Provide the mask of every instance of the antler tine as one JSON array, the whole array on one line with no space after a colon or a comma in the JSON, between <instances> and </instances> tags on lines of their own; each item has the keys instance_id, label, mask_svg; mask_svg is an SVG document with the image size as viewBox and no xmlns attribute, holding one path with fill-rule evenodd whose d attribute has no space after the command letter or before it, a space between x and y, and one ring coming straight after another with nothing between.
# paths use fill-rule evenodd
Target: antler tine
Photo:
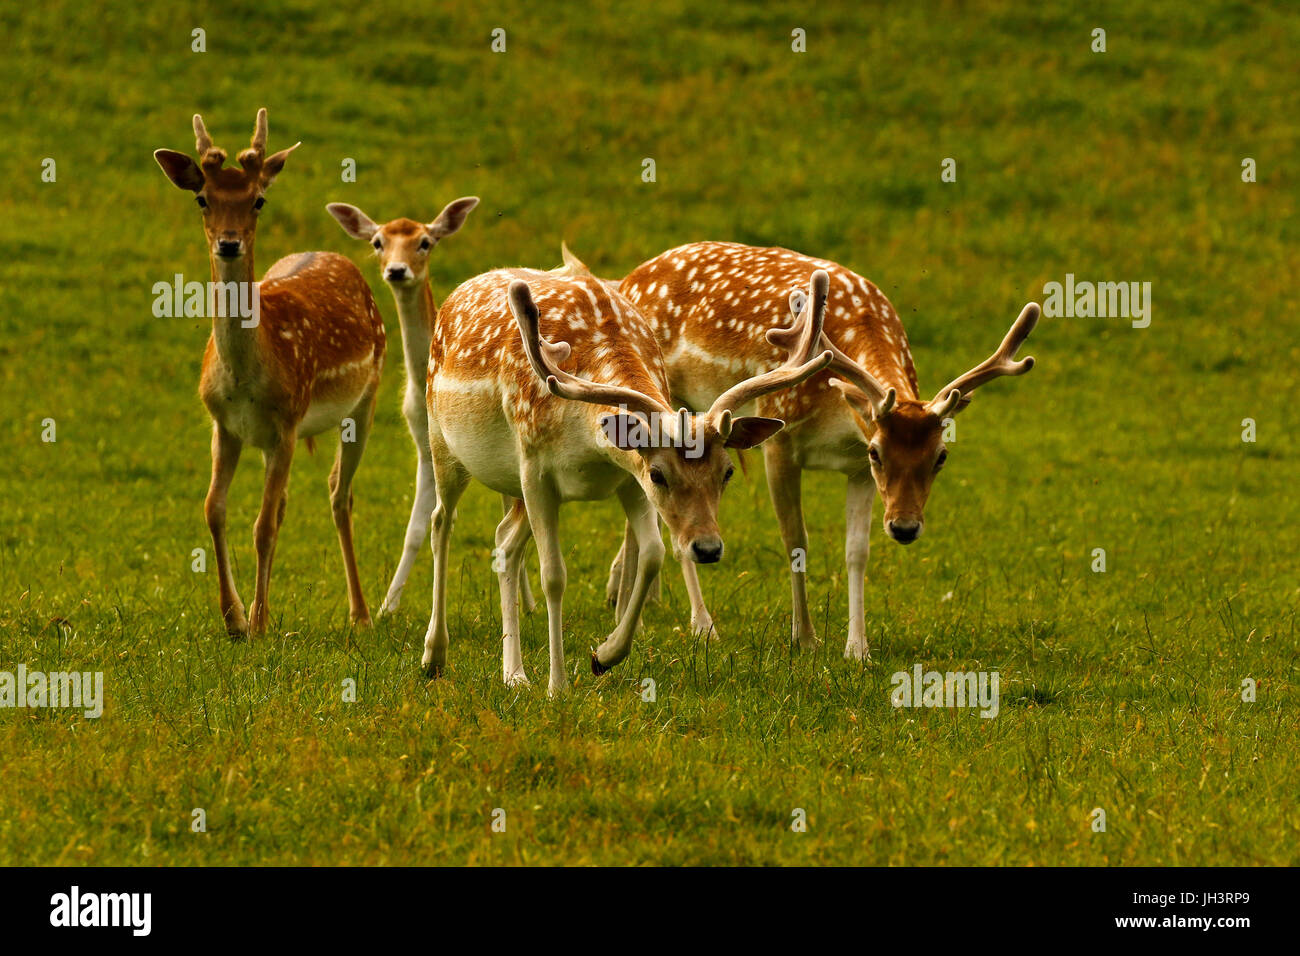
<instances>
[{"instance_id":1,"label":"antler tine","mask_svg":"<svg viewBox=\"0 0 1300 956\"><path fill-rule=\"evenodd\" d=\"M255 129L251 142L251 148L260 153L264 153L265 151L268 134L268 125L267 110L264 108L260 108L257 115Z\"/></svg>"},{"instance_id":2,"label":"antler tine","mask_svg":"<svg viewBox=\"0 0 1300 956\"><path fill-rule=\"evenodd\" d=\"M196 139L196 148L198 156L202 158L206 151L213 146L213 142L207 131L201 115L196 113L193 117L192 124Z\"/></svg>"},{"instance_id":3,"label":"antler tine","mask_svg":"<svg viewBox=\"0 0 1300 956\"><path fill-rule=\"evenodd\" d=\"M516 280L510 284L508 297L511 310L519 326L525 351L536 374L545 381L549 391L559 397L593 404L626 407L629 411L644 414L654 412L671 414L671 409L661 402L635 389L592 382L560 369L558 363L567 359L571 351L570 346L563 342L547 342L541 338L539 324L540 315L526 282Z\"/></svg>"},{"instance_id":4,"label":"antler tine","mask_svg":"<svg viewBox=\"0 0 1300 956\"><path fill-rule=\"evenodd\" d=\"M1041 311L1038 304L1031 302L1026 305L992 356L940 389L935 398L929 403L932 409L956 404L951 397L953 390L960 393L960 400L969 400L970 393L976 388L998 377L1022 375L1031 370L1036 362L1032 356L1018 361L1014 361L1015 354L1037 324Z\"/></svg>"},{"instance_id":5,"label":"antler tine","mask_svg":"<svg viewBox=\"0 0 1300 956\"><path fill-rule=\"evenodd\" d=\"M829 278L825 270L816 270L810 280L808 302L791 327L771 329L767 333L768 341L787 350L787 359L777 368L742 381L726 391L715 400L708 413L719 425L719 431L728 432L731 412L766 394L796 385L825 368L833 357L829 350L817 352L818 344L823 339L822 328L829 288Z\"/></svg>"}]
</instances>

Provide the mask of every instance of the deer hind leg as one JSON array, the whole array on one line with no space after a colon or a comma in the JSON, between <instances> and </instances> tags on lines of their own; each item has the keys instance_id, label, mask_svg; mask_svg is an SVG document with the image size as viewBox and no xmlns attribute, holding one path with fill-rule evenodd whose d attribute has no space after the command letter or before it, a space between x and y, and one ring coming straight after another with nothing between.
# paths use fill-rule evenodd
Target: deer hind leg
<instances>
[{"instance_id":1,"label":"deer hind leg","mask_svg":"<svg viewBox=\"0 0 1300 956\"><path fill-rule=\"evenodd\" d=\"M635 568L635 579L625 602L615 629L592 654L591 666L595 674L603 673L626 658L629 653L651 582L660 571L666 551L660 533L657 515L638 485L628 484L620 489L619 496L627 517L627 525L632 534L625 540L624 579L630 566Z\"/></svg>"},{"instance_id":2,"label":"deer hind leg","mask_svg":"<svg viewBox=\"0 0 1300 956\"><path fill-rule=\"evenodd\" d=\"M519 618L521 577L523 573L523 557L532 533L524 503L517 499L509 499L512 504L496 530L496 550L494 557L500 591L503 632L503 680L509 686L529 683L522 665Z\"/></svg>"},{"instance_id":3,"label":"deer hind leg","mask_svg":"<svg viewBox=\"0 0 1300 956\"><path fill-rule=\"evenodd\" d=\"M606 600L608 605L616 610L616 616L619 602L623 578L623 572L627 540L631 533L630 524L625 529L625 536L610 566L606 587Z\"/></svg>"},{"instance_id":4,"label":"deer hind leg","mask_svg":"<svg viewBox=\"0 0 1300 956\"><path fill-rule=\"evenodd\" d=\"M212 466L211 482L205 501L205 516L212 538L219 579L220 609L228 632L233 635L246 635L249 628L244 606L237 593L229 552L226 530L226 507L228 491L236 470L242 449L242 441L214 422L211 446Z\"/></svg>"},{"instance_id":5,"label":"deer hind leg","mask_svg":"<svg viewBox=\"0 0 1300 956\"><path fill-rule=\"evenodd\" d=\"M269 618L269 589L273 558L287 502L287 488L297 435L291 430L282 436L278 444L265 452L265 481L261 506L254 528L257 557L257 577L251 611L251 630L256 633L265 632Z\"/></svg>"},{"instance_id":6,"label":"deer hind leg","mask_svg":"<svg viewBox=\"0 0 1300 956\"><path fill-rule=\"evenodd\" d=\"M431 517L431 541L434 563L433 597L429 624L426 633L421 664L427 677L439 677L446 665L449 642L446 600L446 583L449 543L457 505L470 480L469 473L451 453L439 436L431 436L436 488L436 502Z\"/></svg>"},{"instance_id":7,"label":"deer hind leg","mask_svg":"<svg viewBox=\"0 0 1300 956\"><path fill-rule=\"evenodd\" d=\"M848 638L843 657L854 660L871 660L865 633L864 589L866 568L869 555L869 537L875 494L875 485L870 472L851 476L848 480L846 511L846 562L848 577Z\"/></svg>"},{"instance_id":8,"label":"deer hind leg","mask_svg":"<svg viewBox=\"0 0 1300 956\"><path fill-rule=\"evenodd\" d=\"M792 616L792 639L802 648L815 647L818 642L808 608L806 588L807 533L802 512L801 495L801 467L792 460L785 444L778 441L769 441L763 445L769 491L777 517L788 560L791 564Z\"/></svg>"},{"instance_id":9,"label":"deer hind leg","mask_svg":"<svg viewBox=\"0 0 1300 956\"><path fill-rule=\"evenodd\" d=\"M531 613L536 607L536 600L531 588L525 565L521 563L519 575L520 601L523 610L527 613ZM522 500L502 494L503 513L508 515L516 506L525 511L526 517L526 510Z\"/></svg>"},{"instance_id":10,"label":"deer hind leg","mask_svg":"<svg viewBox=\"0 0 1300 956\"><path fill-rule=\"evenodd\" d=\"M415 495L404 538L403 552L379 612L381 617L397 610L410 573L429 532L430 517L436 501L436 493L432 461L426 441L418 459Z\"/></svg>"},{"instance_id":11,"label":"deer hind leg","mask_svg":"<svg viewBox=\"0 0 1300 956\"><path fill-rule=\"evenodd\" d=\"M355 428L352 441L340 440L334 464L329 479L331 506L345 568L351 620L356 624L369 627L371 620L361 586L354 548L352 483L364 452L373 417L378 388L372 388L352 411L351 416Z\"/></svg>"},{"instance_id":12,"label":"deer hind leg","mask_svg":"<svg viewBox=\"0 0 1300 956\"><path fill-rule=\"evenodd\" d=\"M549 665L548 693L553 697L563 692L568 686L563 643L563 599L567 578L558 531L558 516L560 501L553 488L544 477L531 473L526 467L523 482L526 508L537 545L543 594L547 604L548 624Z\"/></svg>"}]
</instances>

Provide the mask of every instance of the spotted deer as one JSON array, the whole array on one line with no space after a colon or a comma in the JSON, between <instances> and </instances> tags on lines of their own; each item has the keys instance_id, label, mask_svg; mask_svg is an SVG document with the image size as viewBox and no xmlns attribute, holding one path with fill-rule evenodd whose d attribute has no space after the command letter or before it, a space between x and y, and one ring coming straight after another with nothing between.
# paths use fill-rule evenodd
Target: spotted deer
<instances>
[{"instance_id":1,"label":"spotted deer","mask_svg":"<svg viewBox=\"0 0 1300 956\"><path fill-rule=\"evenodd\" d=\"M381 616L396 611L411 570L428 535L430 518L435 503L434 480L428 433L428 413L424 395L430 345L438 315L428 276L428 260L438 242L458 231L480 200L476 197L465 197L450 202L429 224L401 217L379 226L355 205L331 202L326 208L348 235L372 245L379 260L380 273L394 296L398 313L406 372L406 384L402 410L417 451L416 491L406 529L402 554L379 612ZM521 597L525 610L531 610L535 603L525 574L520 577ZM506 498L502 499L507 512L515 499Z\"/></svg>"},{"instance_id":2,"label":"spotted deer","mask_svg":"<svg viewBox=\"0 0 1300 956\"><path fill-rule=\"evenodd\" d=\"M432 611L421 663L432 677L441 672L448 655L446 580L449 539L457 503L471 478L527 504L510 510L497 529L498 569L503 623L503 679L509 684L527 682L521 659L516 589L522 549L531 535L536 538L548 616L551 694L566 688L561 606L567 577L559 537L558 515L561 503L617 496L626 516L625 559L614 630L591 655L592 671L601 674L627 657L650 582L661 567L664 551L658 520L662 517L677 552L700 564L720 561L723 549L717 518L719 499L734 469L725 448L752 448L779 432L784 423L771 418L734 416L733 409L801 381L830 362L830 352L816 353L825 301L826 276L812 279L814 306L786 337L786 357L776 368L721 390L704 414L674 411L669 398L668 377L652 323L613 287L571 261L560 270L501 269L468 280L447 297L434 333L426 385L437 500L432 519L435 574Z\"/></svg>"},{"instance_id":3,"label":"spotted deer","mask_svg":"<svg viewBox=\"0 0 1300 956\"><path fill-rule=\"evenodd\" d=\"M366 281L347 257L325 252L300 253L277 260L257 285L253 259L256 225L268 191L296 145L266 157L267 112L260 109L250 147L238 153L239 168L225 168L226 152L214 146L199 114L193 118L198 160L176 150L158 149L153 156L174 186L194 193L202 214L213 283L248 284L258 292L259 314L255 325L212 304L212 329L203 358L199 394L212 419L212 477L204 508L217 560L221 610L227 629L236 636L248 633L250 624L236 589L225 532L227 493L245 444L261 450L266 464L263 497L254 528L258 567L250 620L253 632L264 631L268 623L272 560L287 504L287 486L296 441L348 425L329 477L331 503L346 573L351 620L359 625L370 623L354 556L352 482L366 444L386 348L384 325Z\"/></svg>"},{"instance_id":4,"label":"spotted deer","mask_svg":"<svg viewBox=\"0 0 1300 956\"><path fill-rule=\"evenodd\" d=\"M834 354L829 368L793 388L769 394L758 405L759 414L783 419L788 426L763 448L769 489L787 554L791 555L792 637L801 647L818 643L809 612L801 557L806 559L808 539L802 511L801 478L803 469L837 471L847 476L847 563L849 596L848 659L870 658L865 632L864 583L875 492L882 496L884 532L905 545L921 536L931 484L949 456L943 438L945 421L966 407L974 389L998 377L1021 375L1033 368L1033 358L1014 361L1014 354L1038 322L1039 305L1028 303L992 357L946 385L929 401L922 400L906 335L895 309L874 284L838 264L780 248L760 248L724 242L700 242L671 249L633 270L619 288L651 321L664 356L673 400L694 408L705 407L737 376L772 366L794 332L761 332L785 314L807 307L798 289L816 269L830 275L835 304L826 313L821 346ZM682 563L695 632L713 633L714 623L703 600L694 565ZM620 576L619 556L610 579Z\"/></svg>"}]
</instances>

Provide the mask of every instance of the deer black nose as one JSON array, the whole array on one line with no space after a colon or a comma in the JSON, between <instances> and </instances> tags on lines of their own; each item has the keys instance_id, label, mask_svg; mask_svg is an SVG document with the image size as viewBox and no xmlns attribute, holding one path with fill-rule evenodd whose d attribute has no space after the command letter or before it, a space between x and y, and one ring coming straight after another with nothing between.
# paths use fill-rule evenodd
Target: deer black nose
<instances>
[{"instance_id":1,"label":"deer black nose","mask_svg":"<svg viewBox=\"0 0 1300 956\"><path fill-rule=\"evenodd\" d=\"M389 266L386 271L386 278L389 280L401 280L407 278L407 270L405 266Z\"/></svg>"},{"instance_id":2,"label":"deer black nose","mask_svg":"<svg viewBox=\"0 0 1300 956\"><path fill-rule=\"evenodd\" d=\"M916 540L920 535L922 526L920 520L908 518L892 520L887 524L887 529L890 535L899 543L908 544Z\"/></svg>"},{"instance_id":3,"label":"deer black nose","mask_svg":"<svg viewBox=\"0 0 1300 956\"><path fill-rule=\"evenodd\" d=\"M235 257L240 255L242 243L240 240L227 240L223 239L218 241L218 254L223 257Z\"/></svg>"},{"instance_id":4,"label":"deer black nose","mask_svg":"<svg viewBox=\"0 0 1300 956\"><path fill-rule=\"evenodd\" d=\"M692 543L691 548L693 558L698 563L716 563L721 559L723 551L723 543L720 538L713 536L706 538L698 539Z\"/></svg>"}]
</instances>

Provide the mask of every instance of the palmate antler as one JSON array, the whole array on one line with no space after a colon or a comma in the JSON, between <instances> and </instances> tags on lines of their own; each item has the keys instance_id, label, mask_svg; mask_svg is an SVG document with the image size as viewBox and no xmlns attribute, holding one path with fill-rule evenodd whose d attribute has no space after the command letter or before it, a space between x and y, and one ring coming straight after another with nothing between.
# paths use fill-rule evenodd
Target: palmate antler
<instances>
[{"instance_id":1,"label":"palmate antler","mask_svg":"<svg viewBox=\"0 0 1300 956\"><path fill-rule=\"evenodd\" d=\"M896 399L896 389L883 387L865 368L843 353L823 331L820 336L820 347L831 354L829 369L848 381L831 380L830 384L842 391L852 387L860 400L870 403L876 419L884 417L894 406ZM808 298L800 288L790 292L790 307L792 316L798 316L806 306ZM795 329L768 332L768 339L775 344L786 344L793 336Z\"/></svg>"},{"instance_id":2,"label":"palmate antler","mask_svg":"<svg viewBox=\"0 0 1300 956\"><path fill-rule=\"evenodd\" d=\"M787 358L778 368L756 375L733 386L716 399L707 414L724 438L729 434L733 410L749 403L764 395L796 385L825 368L833 360L833 351L824 348L826 343L822 330L829 289L829 275L823 270L816 270L811 277L805 307L798 312L791 327L770 329L766 334L768 342L787 350ZM819 343L824 350L818 353Z\"/></svg>"},{"instance_id":3,"label":"palmate antler","mask_svg":"<svg viewBox=\"0 0 1300 956\"><path fill-rule=\"evenodd\" d=\"M1040 316L1040 305L1031 302L1025 306L992 356L957 378L941 389L927 407L941 417L968 401L973 390L990 381L1003 376L1018 376L1026 373L1033 368L1035 361L1031 356L1019 361L1014 360L1015 353L1032 332Z\"/></svg>"},{"instance_id":4,"label":"palmate antler","mask_svg":"<svg viewBox=\"0 0 1300 956\"><path fill-rule=\"evenodd\" d=\"M635 389L614 385L596 383L565 371L558 366L570 356L570 346L563 342L547 342L540 337L539 311L531 296L527 282L516 280L510 284L508 298L511 310L519 326L525 351L534 370L546 383L548 390L558 397L595 404L623 407L632 412L647 416L653 413L672 415L672 410L664 403Z\"/></svg>"}]
</instances>

